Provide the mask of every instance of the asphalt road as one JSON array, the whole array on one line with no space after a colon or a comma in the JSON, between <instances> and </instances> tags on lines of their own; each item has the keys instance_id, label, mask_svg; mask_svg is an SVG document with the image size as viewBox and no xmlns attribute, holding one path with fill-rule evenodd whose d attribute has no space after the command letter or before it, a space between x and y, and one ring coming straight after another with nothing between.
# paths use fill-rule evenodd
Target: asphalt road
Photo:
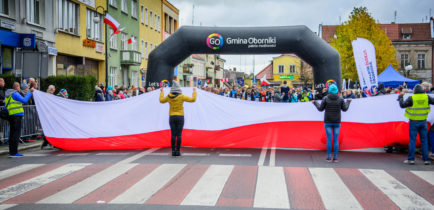
<instances>
[{"instance_id":1,"label":"asphalt road","mask_svg":"<svg viewBox=\"0 0 434 210\"><path fill-rule=\"evenodd\" d=\"M402 163L406 158L406 154L386 153L379 149L361 152L351 152L343 151L339 153L339 163L327 163L325 151L274 149L225 149L191 148L187 147L182 149L182 157L170 157L170 148L114 151L93 151L77 152L57 150L32 150L23 152L26 157L11 159L6 156L0 156L0 209L185 209L334 209L394 209L405 208L434 209L434 165L424 165L420 157L416 161L416 165L407 165Z\"/></svg>"}]
</instances>

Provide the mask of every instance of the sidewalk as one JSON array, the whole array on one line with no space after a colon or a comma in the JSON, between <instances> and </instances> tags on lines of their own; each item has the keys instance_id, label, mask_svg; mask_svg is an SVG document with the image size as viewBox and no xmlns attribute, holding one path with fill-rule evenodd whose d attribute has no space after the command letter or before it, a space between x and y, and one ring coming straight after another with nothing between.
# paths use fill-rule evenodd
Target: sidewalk
<instances>
[{"instance_id":1,"label":"sidewalk","mask_svg":"<svg viewBox=\"0 0 434 210\"><path fill-rule=\"evenodd\" d=\"M22 151L26 150L40 147L43 142L43 140L30 140L35 142L32 142L20 143L18 147L18 151ZM0 147L0 155L5 155L9 154L9 145L3 144L1 144Z\"/></svg>"}]
</instances>

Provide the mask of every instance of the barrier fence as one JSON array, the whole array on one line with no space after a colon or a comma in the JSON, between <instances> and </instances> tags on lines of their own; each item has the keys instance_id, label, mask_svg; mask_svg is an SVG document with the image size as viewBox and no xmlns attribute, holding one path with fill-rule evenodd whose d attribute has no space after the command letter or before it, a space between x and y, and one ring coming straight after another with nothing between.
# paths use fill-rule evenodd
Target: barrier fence
<instances>
[{"instance_id":1,"label":"barrier fence","mask_svg":"<svg viewBox=\"0 0 434 210\"><path fill-rule=\"evenodd\" d=\"M22 120L22 123L21 134L20 138L32 137L36 137L37 136L42 135L42 128L40 124L35 105L25 105L23 106L24 112L24 116ZM0 139L1 143L5 143L8 139L10 134L10 128L9 124L6 120L0 119ZM1 107L0 110L5 108Z\"/></svg>"}]
</instances>

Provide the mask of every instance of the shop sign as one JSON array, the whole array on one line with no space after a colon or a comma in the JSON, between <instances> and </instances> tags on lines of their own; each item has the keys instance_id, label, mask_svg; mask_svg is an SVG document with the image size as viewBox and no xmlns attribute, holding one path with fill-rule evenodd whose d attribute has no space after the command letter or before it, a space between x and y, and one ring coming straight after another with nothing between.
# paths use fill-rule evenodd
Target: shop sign
<instances>
[{"instance_id":1,"label":"shop sign","mask_svg":"<svg viewBox=\"0 0 434 210\"><path fill-rule=\"evenodd\" d=\"M294 76L292 75L282 75L281 74L280 79L294 79Z\"/></svg>"},{"instance_id":2,"label":"shop sign","mask_svg":"<svg viewBox=\"0 0 434 210\"><path fill-rule=\"evenodd\" d=\"M34 38L36 38L35 34L20 34L20 46L24 48L35 48L35 43L36 39Z\"/></svg>"},{"instance_id":3,"label":"shop sign","mask_svg":"<svg viewBox=\"0 0 434 210\"><path fill-rule=\"evenodd\" d=\"M210 83L210 79L198 79L204 81L205 81L209 84Z\"/></svg>"},{"instance_id":4,"label":"shop sign","mask_svg":"<svg viewBox=\"0 0 434 210\"><path fill-rule=\"evenodd\" d=\"M15 30L15 23L11 21L5 20L1 20L0 22L0 26L3 28L12 29L10 30Z\"/></svg>"},{"instance_id":5,"label":"shop sign","mask_svg":"<svg viewBox=\"0 0 434 210\"><path fill-rule=\"evenodd\" d=\"M104 50L104 45L99 43L96 43L96 52L102 53Z\"/></svg>"},{"instance_id":6,"label":"shop sign","mask_svg":"<svg viewBox=\"0 0 434 210\"><path fill-rule=\"evenodd\" d=\"M52 47L48 47L48 54L51 55L55 55L56 57L58 50L57 52L57 48Z\"/></svg>"},{"instance_id":7,"label":"shop sign","mask_svg":"<svg viewBox=\"0 0 434 210\"><path fill-rule=\"evenodd\" d=\"M87 5L92 7L95 8L95 0L77 0L80 2Z\"/></svg>"},{"instance_id":8,"label":"shop sign","mask_svg":"<svg viewBox=\"0 0 434 210\"><path fill-rule=\"evenodd\" d=\"M95 48L96 46L96 41L85 39L83 41L83 46L88 47Z\"/></svg>"}]
</instances>

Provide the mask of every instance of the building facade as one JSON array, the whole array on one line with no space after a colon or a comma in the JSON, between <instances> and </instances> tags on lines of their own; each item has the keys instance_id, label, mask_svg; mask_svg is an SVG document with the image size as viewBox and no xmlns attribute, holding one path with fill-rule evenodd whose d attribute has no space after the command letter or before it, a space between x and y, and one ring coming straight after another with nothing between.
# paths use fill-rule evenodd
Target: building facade
<instances>
[{"instance_id":1,"label":"building facade","mask_svg":"<svg viewBox=\"0 0 434 210\"><path fill-rule=\"evenodd\" d=\"M162 36L162 40L166 39L178 29L179 19L179 10L166 0L163 0L163 5L162 18L163 16L162 22L163 28L162 26L163 31Z\"/></svg>"},{"instance_id":2,"label":"building facade","mask_svg":"<svg viewBox=\"0 0 434 210\"><path fill-rule=\"evenodd\" d=\"M277 57L273 57L273 61L256 75L257 81L259 83L261 78L263 78L266 74L266 79L271 83L270 86L278 86L282 85L285 80L288 86L292 88L294 87L309 86L313 84L312 72L312 68L304 61L294 54L283 54Z\"/></svg>"},{"instance_id":3,"label":"building facade","mask_svg":"<svg viewBox=\"0 0 434 210\"><path fill-rule=\"evenodd\" d=\"M55 65L55 56L57 53L54 44L56 40L55 31L56 33L55 22L55 8L56 0L37 1L35 0L4 0L0 2L0 37L1 61L1 74L13 74L18 77L26 78L31 77L46 77L53 74L53 70Z\"/></svg>"},{"instance_id":4,"label":"building facade","mask_svg":"<svg viewBox=\"0 0 434 210\"><path fill-rule=\"evenodd\" d=\"M140 30L140 51L141 55L140 74L140 86L144 87L146 83L146 75L147 71L148 57L151 51L157 47L162 41L162 29L164 28L162 25L162 14L163 0L146 1L148 0L140 0L140 22L139 26Z\"/></svg>"},{"instance_id":5,"label":"building facade","mask_svg":"<svg viewBox=\"0 0 434 210\"><path fill-rule=\"evenodd\" d=\"M430 23L406 23L378 24L385 32L392 43L396 50L396 58L399 62L399 70L402 74L416 79L434 84L433 79L434 69L433 65L434 31L434 22L432 17ZM336 25L320 25L320 34L323 39L328 42L336 35ZM405 70L405 66L412 70Z\"/></svg>"},{"instance_id":6,"label":"building facade","mask_svg":"<svg viewBox=\"0 0 434 210\"><path fill-rule=\"evenodd\" d=\"M58 52L56 58L56 63L53 75L76 75L83 76L88 75L93 76L101 83L105 82L106 78L105 57L105 29L103 20L104 18L103 14L106 9L107 2L105 0L85 1L61 0L55 0L55 11L56 41L55 46ZM97 7L103 8L97 11Z\"/></svg>"}]
</instances>

